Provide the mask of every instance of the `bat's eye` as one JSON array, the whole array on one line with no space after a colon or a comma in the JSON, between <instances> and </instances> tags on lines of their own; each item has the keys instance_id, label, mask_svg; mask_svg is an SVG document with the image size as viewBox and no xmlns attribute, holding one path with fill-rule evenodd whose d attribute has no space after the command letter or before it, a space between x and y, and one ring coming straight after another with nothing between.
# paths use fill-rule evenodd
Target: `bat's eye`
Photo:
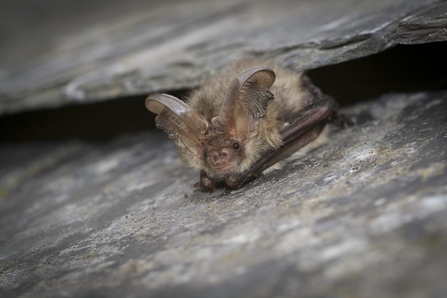
<instances>
[{"instance_id":1,"label":"bat's eye","mask_svg":"<svg viewBox=\"0 0 447 298\"><path fill-rule=\"evenodd\" d=\"M239 143L235 143L234 142L233 147L235 150L239 150L240 148L240 147Z\"/></svg>"}]
</instances>

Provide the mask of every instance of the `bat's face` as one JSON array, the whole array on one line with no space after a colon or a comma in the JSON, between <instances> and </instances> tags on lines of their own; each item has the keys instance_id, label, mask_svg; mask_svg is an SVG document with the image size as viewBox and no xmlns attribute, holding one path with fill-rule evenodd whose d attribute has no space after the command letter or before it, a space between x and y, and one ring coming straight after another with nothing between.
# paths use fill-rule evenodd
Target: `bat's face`
<instances>
[{"instance_id":1,"label":"bat's face","mask_svg":"<svg viewBox=\"0 0 447 298\"><path fill-rule=\"evenodd\" d=\"M245 147L243 141L238 139L234 136L223 133L218 133L216 134L210 135L204 147L204 152L205 162L214 172L220 176L224 176L236 170L238 166L244 158L245 152Z\"/></svg>"}]
</instances>

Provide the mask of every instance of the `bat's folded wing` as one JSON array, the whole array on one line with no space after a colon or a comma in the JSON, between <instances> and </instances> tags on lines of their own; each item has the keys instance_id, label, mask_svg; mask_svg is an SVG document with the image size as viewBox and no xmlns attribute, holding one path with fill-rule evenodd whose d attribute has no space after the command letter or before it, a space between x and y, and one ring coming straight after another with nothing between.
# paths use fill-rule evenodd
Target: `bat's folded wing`
<instances>
[{"instance_id":1,"label":"bat's folded wing","mask_svg":"<svg viewBox=\"0 0 447 298\"><path fill-rule=\"evenodd\" d=\"M292 123L283 130L281 134L283 142L282 146L278 150L272 151L265 155L246 172L235 177L230 177L225 181L230 188L236 189L253 180L266 169L280 161L290 156L317 138L334 112L329 106L322 106L310 109L300 113L297 117L295 122Z\"/></svg>"}]
</instances>

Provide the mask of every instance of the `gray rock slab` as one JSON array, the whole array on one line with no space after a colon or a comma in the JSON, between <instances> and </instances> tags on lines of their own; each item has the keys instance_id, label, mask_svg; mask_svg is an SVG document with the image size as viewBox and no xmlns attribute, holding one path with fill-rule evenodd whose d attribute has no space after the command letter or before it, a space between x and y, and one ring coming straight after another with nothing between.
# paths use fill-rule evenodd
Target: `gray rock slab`
<instances>
[{"instance_id":1,"label":"gray rock slab","mask_svg":"<svg viewBox=\"0 0 447 298\"><path fill-rule=\"evenodd\" d=\"M236 191L218 190L211 194L194 191L192 186L198 179L198 172L180 166L175 145L161 132L123 137L107 144L72 142L1 146L0 205L0 297L319 297L443 297L447 291L445 279L447 272L447 92L408 94L392 94L342 110L358 117L358 125L342 130L334 129L327 143L304 156Z\"/></svg>"},{"instance_id":2,"label":"gray rock slab","mask_svg":"<svg viewBox=\"0 0 447 298\"><path fill-rule=\"evenodd\" d=\"M340 62L376 53L398 44L412 44L447 40L445 25L446 2L434 0L384 0L366 1L350 0L328 1L256 1L250 0L210 1L206 0L174 1L111 0L106 5L101 1L64 1L64 6L53 0L44 0L32 5L25 5L24 1L7 1L0 12L0 114L21 112L25 110L55 107L76 103L85 103L132 95L141 95L162 90L177 90L197 86L209 72L247 53L273 55L277 60L294 69L302 70Z\"/></svg>"}]
</instances>

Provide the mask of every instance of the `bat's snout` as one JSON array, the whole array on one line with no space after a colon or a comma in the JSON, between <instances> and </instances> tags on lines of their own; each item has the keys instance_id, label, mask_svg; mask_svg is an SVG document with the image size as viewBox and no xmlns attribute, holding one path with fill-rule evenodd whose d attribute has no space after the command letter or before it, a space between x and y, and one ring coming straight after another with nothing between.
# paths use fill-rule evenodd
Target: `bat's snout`
<instances>
[{"instance_id":1,"label":"bat's snout","mask_svg":"<svg viewBox=\"0 0 447 298\"><path fill-rule=\"evenodd\" d=\"M211 151L208 155L208 161L211 166L218 170L223 171L231 170L233 168L233 164L234 154L230 148L220 148L220 150L215 150Z\"/></svg>"}]
</instances>

